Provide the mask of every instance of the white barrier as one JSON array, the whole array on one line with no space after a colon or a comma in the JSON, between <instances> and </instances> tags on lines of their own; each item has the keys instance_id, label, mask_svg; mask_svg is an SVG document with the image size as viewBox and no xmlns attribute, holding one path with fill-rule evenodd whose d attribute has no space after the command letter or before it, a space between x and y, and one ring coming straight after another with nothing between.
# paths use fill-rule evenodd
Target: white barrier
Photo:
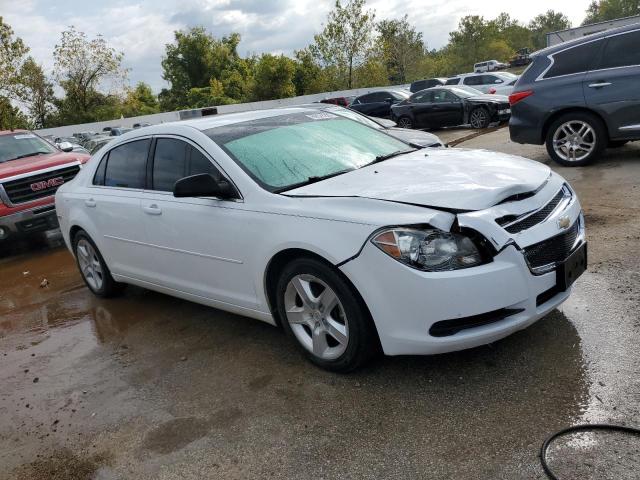
<instances>
[{"instance_id":1,"label":"white barrier","mask_svg":"<svg viewBox=\"0 0 640 480\"><path fill-rule=\"evenodd\" d=\"M90 131L100 132L106 127L133 127L134 124L146 122L152 124L156 124L182 120L188 118L196 118L200 116L203 109L195 109L182 111L169 112L90 123L72 125L43 129L37 131L40 135L70 136L74 133ZM377 90L407 88L407 84L397 86L374 87L328 92L273 100L207 107L217 109L218 114L282 107L316 102L326 98L358 96Z\"/></svg>"}]
</instances>

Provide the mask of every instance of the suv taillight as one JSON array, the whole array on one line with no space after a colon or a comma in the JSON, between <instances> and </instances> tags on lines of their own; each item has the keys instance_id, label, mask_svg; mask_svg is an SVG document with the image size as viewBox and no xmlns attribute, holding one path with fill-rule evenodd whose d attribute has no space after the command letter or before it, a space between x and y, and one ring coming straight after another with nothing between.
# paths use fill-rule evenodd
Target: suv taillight
<instances>
[{"instance_id":1,"label":"suv taillight","mask_svg":"<svg viewBox=\"0 0 640 480\"><path fill-rule=\"evenodd\" d=\"M512 106L518 102L532 95L533 95L534 91L532 90L529 90L525 91L512 93L509 97L509 102L511 106Z\"/></svg>"}]
</instances>

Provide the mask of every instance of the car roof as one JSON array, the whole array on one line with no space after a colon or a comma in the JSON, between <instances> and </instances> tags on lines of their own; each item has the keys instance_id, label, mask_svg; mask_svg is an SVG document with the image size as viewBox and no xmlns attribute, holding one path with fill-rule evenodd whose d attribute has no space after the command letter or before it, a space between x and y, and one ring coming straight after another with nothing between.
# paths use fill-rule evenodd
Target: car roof
<instances>
[{"instance_id":1,"label":"car roof","mask_svg":"<svg viewBox=\"0 0 640 480\"><path fill-rule=\"evenodd\" d=\"M640 28L640 22L620 27L614 28L591 34L572 40L561 43L556 45L550 46L532 53L530 56L547 55L553 54L571 47L579 45L620 33L636 30Z\"/></svg>"}]
</instances>

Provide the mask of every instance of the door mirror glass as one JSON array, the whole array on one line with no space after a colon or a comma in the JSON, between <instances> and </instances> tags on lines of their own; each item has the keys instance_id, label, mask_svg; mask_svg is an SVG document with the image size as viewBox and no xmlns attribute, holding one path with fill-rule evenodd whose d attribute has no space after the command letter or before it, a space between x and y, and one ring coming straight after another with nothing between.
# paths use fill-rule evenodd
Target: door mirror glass
<instances>
[{"instance_id":1,"label":"door mirror glass","mask_svg":"<svg viewBox=\"0 0 640 480\"><path fill-rule=\"evenodd\" d=\"M71 152L73 149L73 145L69 142L63 142L59 144L59 148L64 152Z\"/></svg>"},{"instance_id":2,"label":"door mirror glass","mask_svg":"<svg viewBox=\"0 0 640 480\"><path fill-rule=\"evenodd\" d=\"M228 181L222 179L218 181L210 174L204 173L186 177L179 180L175 183L173 193L174 197L217 197L223 199L239 198L235 189Z\"/></svg>"}]
</instances>

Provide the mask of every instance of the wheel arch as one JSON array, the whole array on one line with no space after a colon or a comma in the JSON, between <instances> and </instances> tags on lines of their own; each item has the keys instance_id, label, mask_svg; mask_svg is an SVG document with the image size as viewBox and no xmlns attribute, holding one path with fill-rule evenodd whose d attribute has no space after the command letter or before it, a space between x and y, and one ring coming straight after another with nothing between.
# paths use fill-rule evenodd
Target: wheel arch
<instances>
[{"instance_id":1,"label":"wheel arch","mask_svg":"<svg viewBox=\"0 0 640 480\"><path fill-rule=\"evenodd\" d=\"M277 302L276 295L277 281L279 275L287 264L295 259L302 258L311 258L321 262L335 269L338 275L340 275L350 287L358 299L374 329L378 343L380 344L379 334L371 313L362 296L354 284L345 273L338 268L335 264L319 254L303 248L286 248L273 255L266 267L264 278L264 290L268 305L277 326L282 326L282 320L279 315L276 306Z\"/></svg>"},{"instance_id":2,"label":"wheel arch","mask_svg":"<svg viewBox=\"0 0 640 480\"><path fill-rule=\"evenodd\" d=\"M545 143L551 124L561 116L568 113L585 113L593 115L599 119L605 127L605 131L607 134L607 142L610 137L610 133L608 129L608 126L601 114L594 110L586 107L570 107L568 108L564 108L554 112L547 117L544 122L541 131L541 144Z\"/></svg>"}]
</instances>

